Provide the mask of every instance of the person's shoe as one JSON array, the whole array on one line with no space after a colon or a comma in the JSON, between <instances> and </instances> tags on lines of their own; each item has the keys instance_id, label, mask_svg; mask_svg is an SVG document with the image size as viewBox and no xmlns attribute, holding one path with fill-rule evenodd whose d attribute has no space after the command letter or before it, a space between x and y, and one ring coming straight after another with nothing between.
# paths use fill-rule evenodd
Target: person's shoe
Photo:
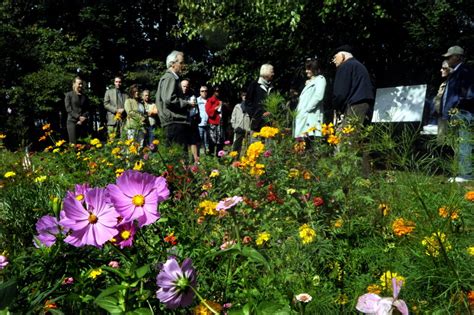
<instances>
[{"instance_id":1,"label":"person's shoe","mask_svg":"<svg viewBox=\"0 0 474 315\"><path fill-rule=\"evenodd\" d=\"M473 179L470 177L462 176L458 176L456 177L452 177L448 179L448 182L454 183L452 182L461 183L470 181Z\"/></svg>"}]
</instances>

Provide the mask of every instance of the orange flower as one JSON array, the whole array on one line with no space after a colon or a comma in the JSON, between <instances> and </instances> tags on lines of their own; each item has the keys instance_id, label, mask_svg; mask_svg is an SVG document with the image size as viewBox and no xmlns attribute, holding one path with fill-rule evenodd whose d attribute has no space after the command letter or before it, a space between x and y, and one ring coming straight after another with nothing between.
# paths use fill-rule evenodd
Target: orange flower
<instances>
[{"instance_id":1,"label":"orange flower","mask_svg":"<svg viewBox=\"0 0 474 315\"><path fill-rule=\"evenodd\" d=\"M474 202L474 191L468 191L467 193L466 191L465 198L465 199L471 202Z\"/></svg>"},{"instance_id":2,"label":"orange flower","mask_svg":"<svg viewBox=\"0 0 474 315\"><path fill-rule=\"evenodd\" d=\"M467 295L468 297L469 305L472 307L474 307L474 291L472 290L470 290Z\"/></svg>"},{"instance_id":3,"label":"orange flower","mask_svg":"<svg viewBox=\"0 0 474 315\"><path fill-rule=\"evenodd\" d=\"M176 245L177 243L177 239L174 235L174 232L172 232L169 234L165 237L164 236L164 241L170 244L171 245Z\"/></svg>"},{"instance_id":4,"label":"orange flower","mask_svg":"<svg viewBox=\"0 0 474 315\"><path fill-rule=\"evenodd\" d=\"M377 284L372 284L367 287L367 292L370 293L376 294L380 294L382 290L381 286Z\"/></svg>"},{"instance_id":5,"label":"orange flower","mask_svg":"<svg viewBox=\"0 0 474 315\"><path fill-rule=\"evenodd\" d=\"M412 233L415 228L415 223L411 221L407 220L403 218L398 218L393 222L392 227L393 231L395 235L400 237Z\"/></svg>"},{"instance_id":6,"label":"orange flower","mask_svg":"<svg viewBox=\"0 0 474 315\"><path fill-rule=\"evenodd\" d=\"M451 210L450 208L446 207L440 207L438 211L440 217L447 218L448 216L452 219L450 220L456 220L459 218L459 214L458 210Z\"/></svg>"}]
</instances>

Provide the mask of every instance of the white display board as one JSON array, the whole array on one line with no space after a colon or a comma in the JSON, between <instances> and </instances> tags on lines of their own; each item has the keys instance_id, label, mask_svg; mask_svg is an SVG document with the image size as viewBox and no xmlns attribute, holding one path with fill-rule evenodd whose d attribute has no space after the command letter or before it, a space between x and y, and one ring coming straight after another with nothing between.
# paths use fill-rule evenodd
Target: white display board
<instances>
[{"instance_id":1,"label":"white display board","mask_svg":"<svg viewBox=\"0 0 474 315\"><path fill-rule=\"evenodd\" d=\"M377 89L372 120L372 122L414 122L422 120L426 94L426 84L422 85L404 86Z\"/></svg>"}]
</instances>

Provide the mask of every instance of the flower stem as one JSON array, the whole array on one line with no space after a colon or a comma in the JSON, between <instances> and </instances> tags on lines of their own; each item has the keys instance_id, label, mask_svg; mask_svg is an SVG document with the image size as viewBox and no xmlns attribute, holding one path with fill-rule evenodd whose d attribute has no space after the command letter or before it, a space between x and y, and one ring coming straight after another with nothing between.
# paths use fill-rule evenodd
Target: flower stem
<instances>
[{"instance_id":1,"label":"flower stem","mask_svg":"<svg viewBox=\"0 0 474 315\"><path fill-rule=\"evenodd\" d=\"M205 300L193 286L189 286L199 299L206 307L207 308L214 314L219 315L219 312L215 311Z\"/></svg>"}]
</instances>

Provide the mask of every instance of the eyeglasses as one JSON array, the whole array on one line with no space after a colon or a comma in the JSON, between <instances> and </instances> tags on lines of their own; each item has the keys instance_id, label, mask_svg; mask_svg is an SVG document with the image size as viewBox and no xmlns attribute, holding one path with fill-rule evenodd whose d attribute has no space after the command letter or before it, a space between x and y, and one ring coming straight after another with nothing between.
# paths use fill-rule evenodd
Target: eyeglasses
<instances>
[{"instance_id":1,"label":"eyeglasses","mask_svg":"<svg viewBox=\"0 0 474 315\"><path fill-rule=\"evenodd\" d=\"M199 92L208 92L208 90L202 90Z\"/></svg>"}]
</instances>

